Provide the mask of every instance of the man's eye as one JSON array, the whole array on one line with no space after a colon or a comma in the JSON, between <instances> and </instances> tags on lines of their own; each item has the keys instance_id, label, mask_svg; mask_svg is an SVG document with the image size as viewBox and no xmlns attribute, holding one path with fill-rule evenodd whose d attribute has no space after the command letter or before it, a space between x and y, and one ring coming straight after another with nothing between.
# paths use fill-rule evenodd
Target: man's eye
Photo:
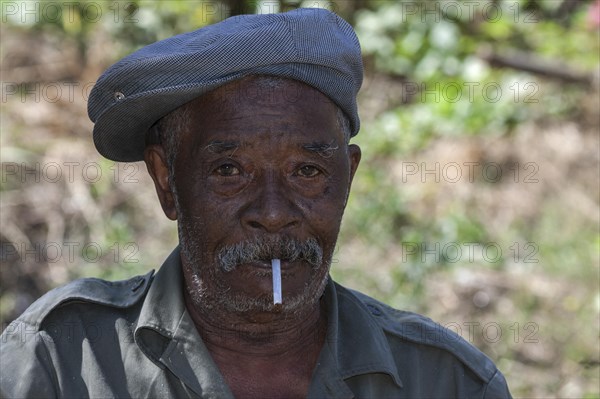
<instances>
[{"instance_id":1,"label":"man's eye","mask_svg":"<svg viewBox=\"0 0 600 399\"><path fill-rule=\"evenodd\" d=\"M306 165L301 167L298 171L298 175L299 175L303 177L314 177L321 173L321 171L317 168L313 166L309 165Z\"/></svg>"},{"instance_id":2,"label":"man's eye","mask_svg":"<svg viewBox=\"0 0 600 399\"><path fill-rule=\"evenodd\" d=\"M223 176L232 176L239 175L240 173L239 169L235 166L232 164L226 164L219 166L215 171L218 175Z\"/></svg>"}]
</instances>

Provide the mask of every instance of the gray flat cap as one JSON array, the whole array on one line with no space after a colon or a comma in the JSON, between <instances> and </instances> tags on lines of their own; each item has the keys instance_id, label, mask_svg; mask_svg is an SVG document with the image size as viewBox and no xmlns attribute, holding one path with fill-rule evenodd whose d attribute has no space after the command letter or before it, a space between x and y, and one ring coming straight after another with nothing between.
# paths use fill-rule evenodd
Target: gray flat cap
<instances>
[{"instance_id":1,"label":"gray flat cap","mask_svg":"<svg viewBox=\"0 0 600 399\"><path fill-rule=\"evenodd\" d=\"M298 9L287 13L235 16L213 25L151 44L127 56L109 68L97 81L90 94L88 105L89 118L95 123L93 132L94 142L98 151L111 160L128 162L143 160L146 132L157 120L180 106L213 89L248 75L270 75L294 79L305 83L324 93L343 110L351 122L352 136L358 133L360 123L357 111L356 96L362 83L363 70L359 42L351 26L337 15L322 9Z\"/></svg>"}]
</instances>

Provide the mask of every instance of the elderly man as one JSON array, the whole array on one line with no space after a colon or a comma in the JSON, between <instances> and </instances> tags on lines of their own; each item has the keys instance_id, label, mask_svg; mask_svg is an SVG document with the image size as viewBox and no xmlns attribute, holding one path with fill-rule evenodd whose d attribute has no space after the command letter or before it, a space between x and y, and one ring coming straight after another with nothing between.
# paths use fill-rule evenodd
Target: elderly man
<instances>
[{"instance_id":1,"label":"elderly man","mask_svg":"<svg viewBox=\"0 0 600 399\"><path fill-rule=\"evenodd\" d=\"M488 358L457 336L421 316L392 309L378 301L333 283L328 273L351 183L361 157L360 148L348 142L360 129L355 99L363 77L359 43L350 25L328 11L302 9L283 14L242 16L150 45L114 64L98 81L88 102L96 147L107 158L119 161L145 160L165 215L178 223L180 244L156 273L115 283L92 279L79 280L46 294L8 327L2 337L2 397L80 397L324 398L511 397L502 375Z\"/></svg>"}]
</instances>

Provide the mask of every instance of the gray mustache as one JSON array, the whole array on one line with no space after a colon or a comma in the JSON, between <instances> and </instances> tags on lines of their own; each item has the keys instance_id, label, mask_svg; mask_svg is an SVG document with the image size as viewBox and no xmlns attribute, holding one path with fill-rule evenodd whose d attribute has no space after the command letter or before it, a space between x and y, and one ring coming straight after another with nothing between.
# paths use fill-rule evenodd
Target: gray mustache
<instances>
[{"instance_id":1,"label":"gray mustache","mask_svg":"<svg viewBox=\"0 0 600 399\"><path fill-rule=\"evenodd\" d=\"M315 268L321 265L323 257L323 250L314 237L303 241L291 238L281 238L279 239L258 239L250 241L246 241L222 247L217 254L217 260L222 270L227 272L234 270L237 265L247 263L262 261L266 261L270 262L273 259L280 259L290 261L305 261Z\"/></svg>"}]
</instances>

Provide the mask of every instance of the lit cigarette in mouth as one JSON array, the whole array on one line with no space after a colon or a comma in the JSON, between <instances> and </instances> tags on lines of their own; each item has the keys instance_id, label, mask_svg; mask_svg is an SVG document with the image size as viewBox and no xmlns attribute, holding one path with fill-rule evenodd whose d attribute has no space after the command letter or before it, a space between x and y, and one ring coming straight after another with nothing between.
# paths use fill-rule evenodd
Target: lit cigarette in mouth
<instances>
[{"instance_id":1,"label":"lit cigarette in mouth","mask_svg":"<svg viewBox=\"0 0 600 399\"><path fill-rule=\"evenodd\" d=\"M281 277L281 268L279 259L272 259L271 264L272 262L272 268L273 290L273 296L274 304L282 304L282 300Z\"/></svg>"}]
</instances>

